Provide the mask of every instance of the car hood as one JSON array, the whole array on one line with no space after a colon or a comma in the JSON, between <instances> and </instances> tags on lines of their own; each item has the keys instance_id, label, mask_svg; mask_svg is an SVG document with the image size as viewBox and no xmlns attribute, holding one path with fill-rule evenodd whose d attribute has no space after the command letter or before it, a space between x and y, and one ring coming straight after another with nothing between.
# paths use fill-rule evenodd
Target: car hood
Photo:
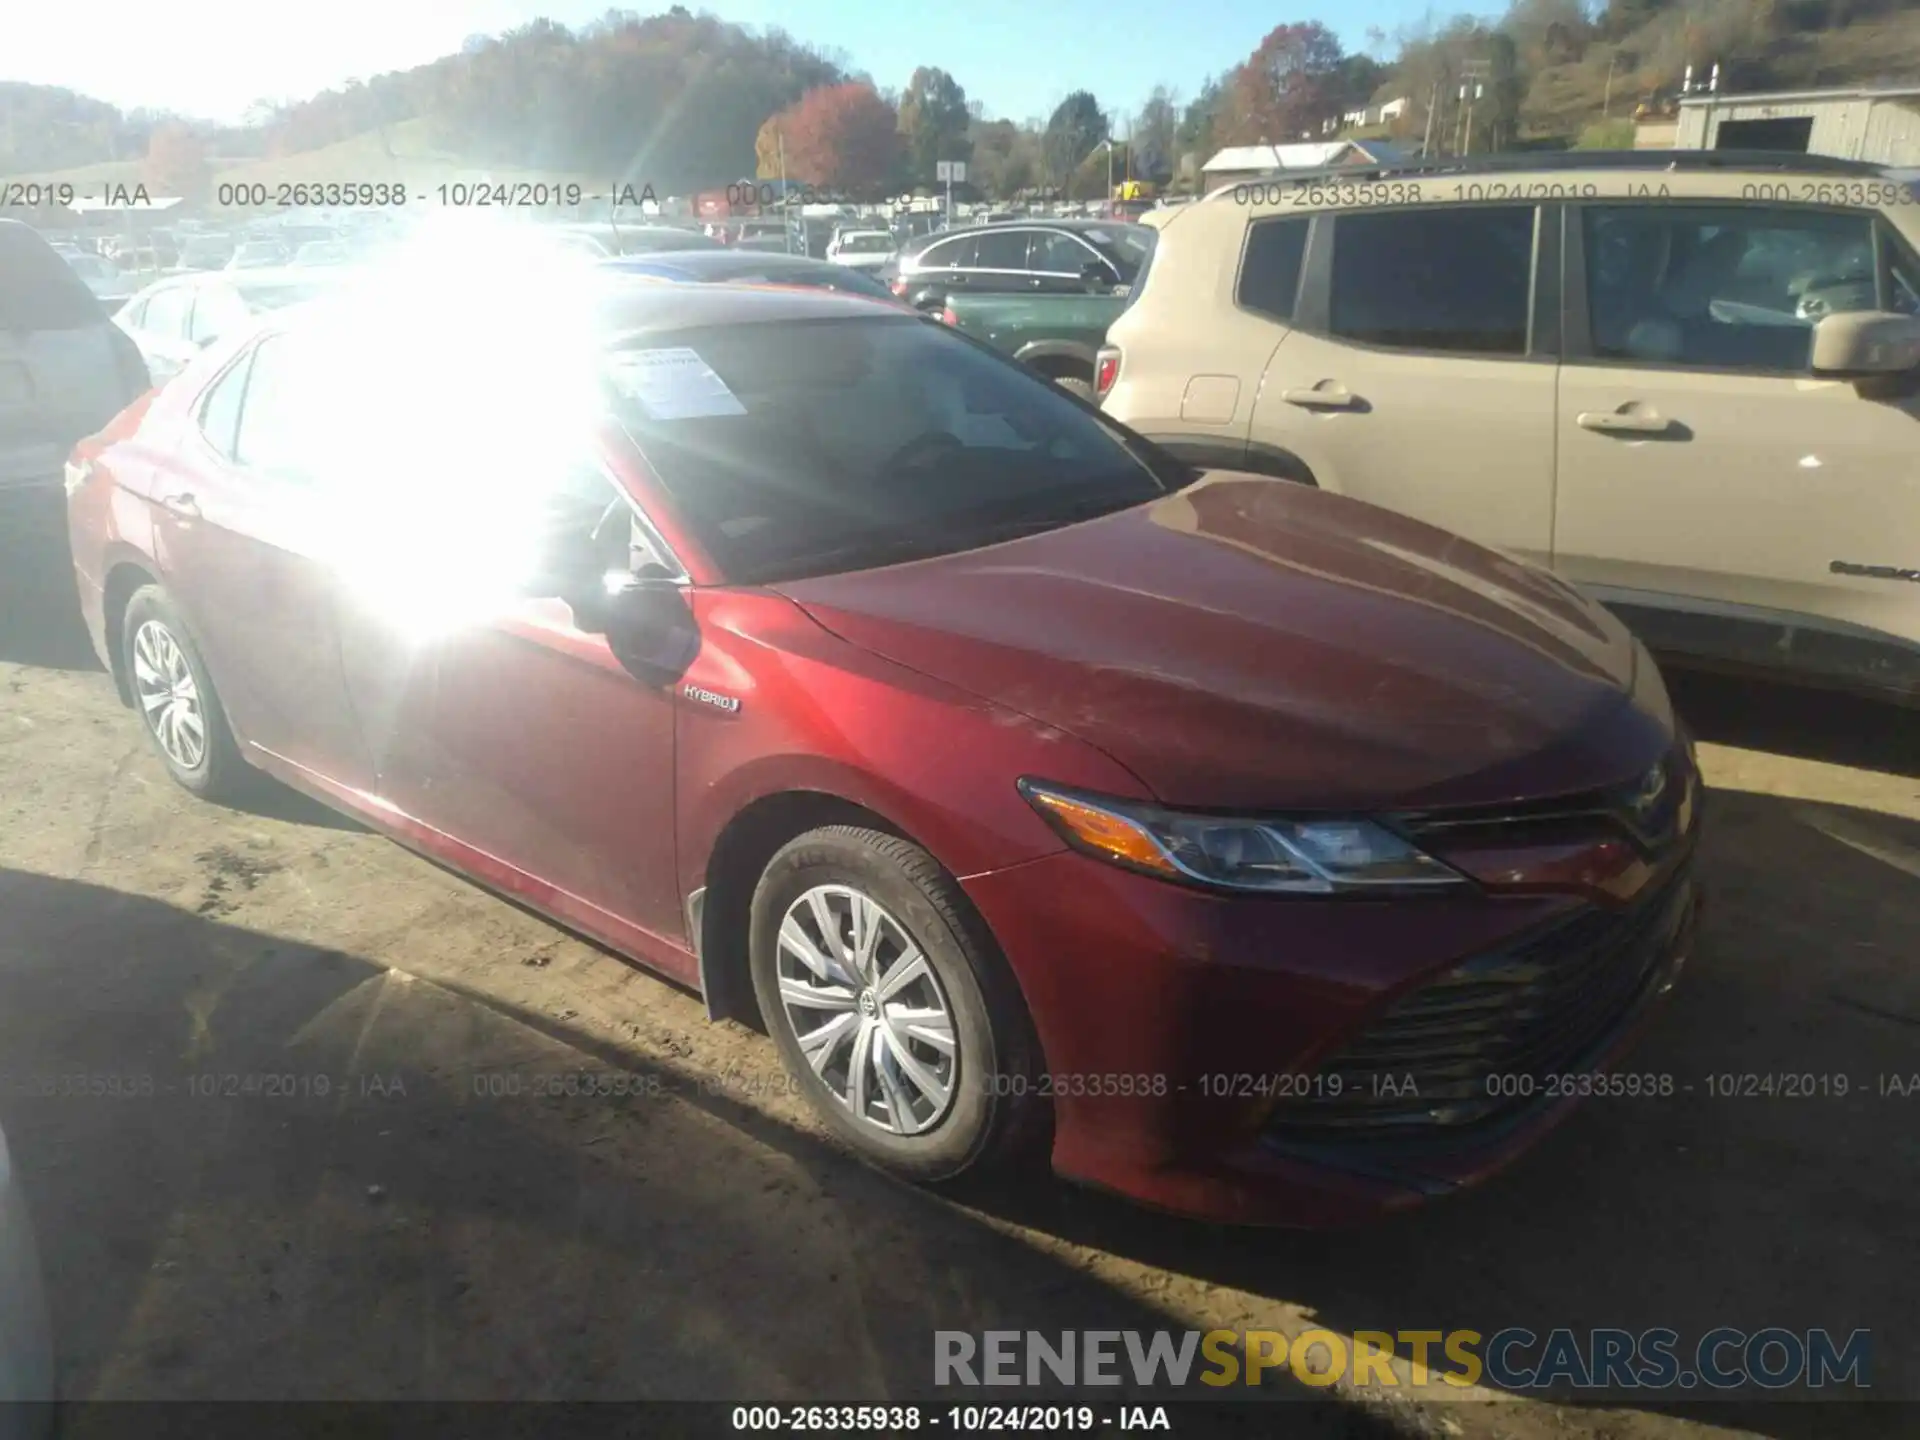
<instances>
[{"instance_id":1,"label":"car hood","mask_svg":"<svg viewBox=\"0 0 1920 1440\"><path fill-rule=\"evenodd\" d=\"M961 554L781 585L781 590L842 639L1080 738L1127 766L1160 801L1199 808L1341 810L1487 804L1607 786L1638 774L1672 742L1672 718L1658 673L1618 621L1546 573L1410 519L1284 481L1214 471L1175 495L1107 517Z\"/></svg>"}]
</instances>

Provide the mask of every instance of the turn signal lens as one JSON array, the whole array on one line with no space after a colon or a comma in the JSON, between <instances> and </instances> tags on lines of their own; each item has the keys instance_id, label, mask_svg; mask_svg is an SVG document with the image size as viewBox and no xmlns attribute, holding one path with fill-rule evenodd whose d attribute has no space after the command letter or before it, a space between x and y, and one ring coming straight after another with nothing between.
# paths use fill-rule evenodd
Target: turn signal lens
<instances>
[{"instance_id":1,"label":"turn signal lens","mask_svg":"<svg viewBox=\"0 0 1920 1440\"><path fill-rule=\"evenodd\" d=\"M1112 811L1038 786L1022 785L1026 798L1070 840L1124 863L1175 877L1179 871L1142 825Z\"/></svg>"}]
</instances>

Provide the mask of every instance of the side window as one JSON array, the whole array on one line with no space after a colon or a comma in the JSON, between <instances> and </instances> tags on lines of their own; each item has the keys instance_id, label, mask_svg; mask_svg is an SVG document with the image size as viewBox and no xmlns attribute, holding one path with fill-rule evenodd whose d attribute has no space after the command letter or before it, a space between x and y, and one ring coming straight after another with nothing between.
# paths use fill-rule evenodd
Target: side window
<instances>
[{"instance_id":1,"label":"side window","mask_svg":"<svg viewBox=\"0 0 1920 1440\"><path fill-rule=\"evenodd\" d=\"M172 338L182 338L186 336L192 301L192 292L185 287L176 285L157 291L148 298L141 327L152 334Z\"/></svg>"},{"instance_id":2,"label":"side window","mask_svg":"<svg viewBox=\"0 0 1920 1440\"><path fill-rule=\"evenodd\" d=\"M228 458L235 458L238 425L248 376L253 356L249 354L233 365L217 380L202 403L199 416L200 427L208 440L217 451Z\"/></svg>"},{"instance_id":3,"label":"side window","mask_svg":"<svg viewBox=\"0 0 1920 1440\"><path fill-rule=\"evenodd\" d=\"M592 539L607 573L638 574L649 566L660 566L677 575L683 569L654 531L628 501L622 489L596 464L573 465L544 501L556 522L584 542Z\"/></svg>"},{"instance_id":4,"label":"side window","mask_svg":"<svg viewBox=\"0 0 1920 1440\"><path fill-rule=\"evenodd\" d=\"M233 454L236 460L247 467L279 478L305 483L311 480L316 444L322 439L303 393L305 387L300 346L286 335L269 336L254 351Z\"/></svg>"},{"instance_id":5,"label":"side window","mask_svg":"<svg viewBox=\"0 0 1920 1440\"><path fill-rule=\"evenodd\" d=\"M1329 330L1339 337L1377 346L1497 355L1524 355L1528 343L1535 208L1530 206L1403 210L1340 215L1335 219Z\"/></svg>"},{"instance_id":6,"label":"side window","mask_svg":"<svg viewBox=\"0 0 1920 1440\"><path fill-rule=\"evenodd\" d=\"M247 307L237 294L222 284L200 286L196 295L187 339L199 344L206 344L244 323L248 317Z\"/></svg>"},{"instance_id":7,"label":"side window","mask_svg":"<svg viewBox=\"0 0 1920 1440\"><path fill-rule=\"evenodd\" d=\"M1827 314L1878 309L1880 285L1875 269L1872 216L1812 210L1729 205L1692 207L1593 206L1582 212L1590 325L1595 355L1608 359L1775 372L1804 371L1810 363L1813 325Z\"/></svg>"},{"instance_id":8,"label":"side window","mask_svg":"<svg viewBox=\"0 0 1920 1440\"><path fill-rule=\"evenodd\" d=\"M1032 233L1026 265L1028 269L1038 272L1078 277L1084 267L1093 257L1086 247L1070 236L1056 231L1037 231Z\"/></svg>"},{"instance_id":9,"label":"side window","mask_svg":"<svg viewBox=\"0 0 1920 1440\"><path fill-rule=\"evenodd\" d=\"M970 267L973 263L975 236L970 235L939 243L924 252L919 262L921 269L946 269Z\"/></svg>"},{"instance_id":10,"label":"side window","mask_svg":"<svg viewBox=\"0 0 1920 1440\"><path fill-rule=\"evenodd\" d=\"M1920 315L1920 263L1906 244L1884 226L1881 235L1882 252L1886 259L1887 271L1885 284L1886 308L1892 312L1913 316Z\"/></svg>"},{"instance_id":11,"label":"side window","mask_svg":"<svg viewBox=\"0 0 1920 1440\"><path fill-rule=\"evenodd\" d=\"M123 307L116 318L120 319L126 326L136 329L144 328L143 319L147 303L145 299L129 303Z\"/></svg>"},{"instance_id":12,"label":"side window","mask_svg":"<svg viewBox=\"0 0 1920 1440\"><path fill-rule=\"evenodd\" d=\"M977 236L975 257L972 263L974 268L1007 271L1022 271L1026 269L1029 231L1010 229L995 229Z\"/></svg>"},{"instance_id":13,"label":"side window","mask_svg":"<svg viewBox=\"0 0 1920 1440\"><path fill-rule=\"evenodd\" d=\"M1291 320L1296 300L1310 221L1304 217L1258 221L1251 225L1237 286L1237 303L1243 307L1283 320Z\"/></svg>"}]
</instances>

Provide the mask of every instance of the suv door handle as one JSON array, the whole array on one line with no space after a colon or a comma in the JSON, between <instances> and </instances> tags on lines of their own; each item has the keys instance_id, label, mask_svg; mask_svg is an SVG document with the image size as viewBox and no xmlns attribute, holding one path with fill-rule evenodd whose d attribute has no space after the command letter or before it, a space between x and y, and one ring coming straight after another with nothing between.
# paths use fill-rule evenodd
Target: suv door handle
<instances>
[{"instance_id":1,"label":"suv door handle","mask_svg":"<svg viewBox=\"0 0 1920 1440\"><path fill-rule=\"evenodd\" d=\"M1286 389L1281 392L1281 399L1286 403L1308 409L1341 410L1354 410L1360 407L1360 399L1342 386L1331 385L1326 388L1303 387Z\"/></svg>"},{"instance_id":2,"label":"suv door handle","mask_svg":"<svg viewBox=\"0 0 1920 1440\"><path fill-rule=\"evenodd\" d=\"M1674 427L1672 421L1653 413L1581 412L1576 416L1576 423L1582 428L1599 433L1638 436L1660 435L1669 433Z\"/></svg>"},{"instance_id":3,"label":"suv door handle","mask_svg":"<svg viewBox=\"0 0 1920 1440\"><path fill-rule=\"evenodd\" d=\"M193 494L185 491L162 496L158 503L171 514L183 520L193 520L201 518L202 513Z\"/></svg>"}]
</instances>

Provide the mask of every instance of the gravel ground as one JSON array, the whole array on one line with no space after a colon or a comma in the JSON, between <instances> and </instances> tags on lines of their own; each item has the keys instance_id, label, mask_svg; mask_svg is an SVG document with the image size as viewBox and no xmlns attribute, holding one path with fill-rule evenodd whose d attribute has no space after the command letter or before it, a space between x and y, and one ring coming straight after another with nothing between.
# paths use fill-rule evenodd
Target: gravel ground
<instances>
[{"instance_id":1,"label":"gravel ground","mask_svg":"<svg viewBox=\"0 0 1920 1440\"><path fill-rule=\"evenodd\" d=\"M0 1117L39 1217L64 1398L895 1398L927 1393L935 1329L1474 1328L1872 1329L1874 1395L1920 1400L1919 1269L1920 1099L1878 1096L1877 1077L1920 1072L1920 722L1883 706L1703 677L1674 677L1714 791L1703 867L1712 898L1696 958L1632 1063L1692 1087L1668 1100L1596 1100L1517 1166L1479 1191L1369 1229L1324 1236L1192 1225L1034 1178L937 1195L894 1184L837 1154L787 1091L770 1043L743 1028L708 1025L698 1000L288 793L245 812L204 805L172 786L84 644L60 553L18 533L0 545L0 1072L111 1077L126 1094L45 1099L0 1086ZM1291 1408L1277 1434L1610 1437L1896 1434L1913 1409L1737 1402L1687 1409L1683 1393L1620 1405L1382 1400L1336 1390ZM1713 1098L1705 1077L1726 1072L1849 1076L1848 1098ZM620 1077L623 1095L532 1096L537 1076Z\"/></svg>"}]
</instances>

